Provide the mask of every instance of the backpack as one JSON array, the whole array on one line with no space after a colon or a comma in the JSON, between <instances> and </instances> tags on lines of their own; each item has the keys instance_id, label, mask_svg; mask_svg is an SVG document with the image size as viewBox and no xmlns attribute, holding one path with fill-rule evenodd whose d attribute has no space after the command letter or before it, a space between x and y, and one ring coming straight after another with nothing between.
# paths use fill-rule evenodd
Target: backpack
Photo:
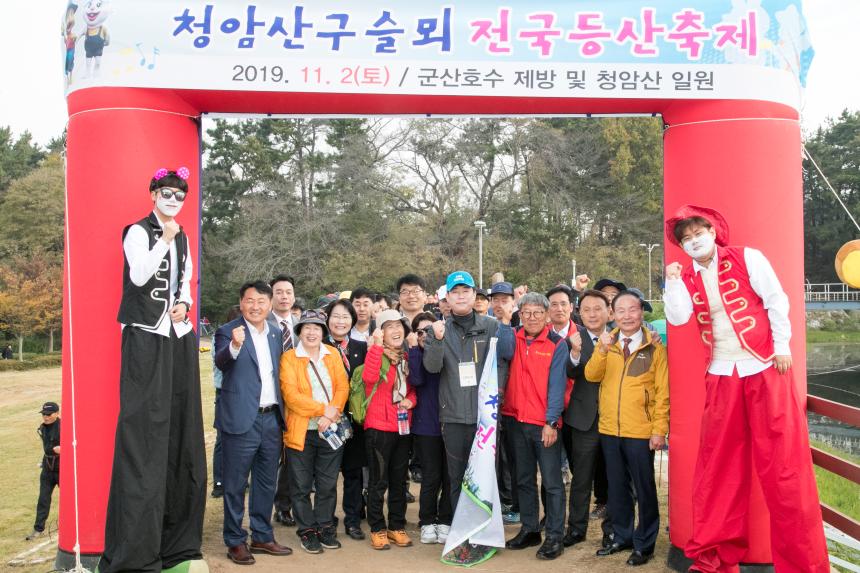
<instances>
[{"instance_id":1,"label":"backpack","mask_svg":"<svg viewBox=\"0 0 860 573\"><path fill-rule=\"evenodd\" d=\"M354 421L359 424L363 424L366 418L367 411L367 407L375 394L379 382L387 373L390 367L390 362L387 357L383 356L381 369L379 378L373 387L369 396L366 393L366 387L363 378L364 365L359 366L352 374L350 382L350 389L348 399L348 407Z\"/></svg>"}]
</instances>

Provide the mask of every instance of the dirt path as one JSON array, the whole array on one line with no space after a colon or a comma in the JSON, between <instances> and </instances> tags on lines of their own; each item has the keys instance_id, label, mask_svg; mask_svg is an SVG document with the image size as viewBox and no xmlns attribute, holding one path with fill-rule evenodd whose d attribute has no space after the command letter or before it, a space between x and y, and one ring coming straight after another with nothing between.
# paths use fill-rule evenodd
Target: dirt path
<instances>
[{"instance_id":1,"label":"dirt path","mask_svg":"<svg viewBox=\"0 0 860 573\"><path fill-rule=\"evenodd\" d=\"M34 444L33 431L38 422L37 410L44 401L51 399L60 400L60 368L25 372L0 373L0 413L4 421L0 433L4 446L4 455L0 457L0 483L5 483L7 495L0 496L0 569L25 573L50 571L50 562L14 568L5 565L12 557L34 546L21 539L30 522L38 488L38 470L33 467L37 461L30 450ZM294 555L286 557L259 556L254 571L299 571L310 573L327 570L366 573L397 570L418 573L440 571L452 572L458 569L439 563L442 545L429 546L418 543L417 502L408 506L407 529L416 544L410 548L392 547L391 551L380 552L372 551L368 541L356 542L341 535L342 549L326 551L323 555L310 555L301 551L294 529L275 524L276 539L294 549ZM473 570L506 573L537 571L544 573L612 573L626 570L626 553L604 558L594 556L600 540L598 523L591 521L590 538L552 562L539 561L534 557L535 548L519 552L503 551ZM222 501L209 498L204 527L204 556L213 572L241 571L248 573L249 568L233 564L226 557L221 535L223 510ZM206 440L209 460L215 436L212 426L214 392L211 385L211 354L200 355ZM664 571L669 542L666 531L667 464L663 463L664 478L660 490L662 524L655 557L649 564L636 570L644 572ZM55 544L48 544L32 557L52 557L56 552ZM507 526L506 537L514 537L519 526ZM56 495L49 522L56 519ZM412 483L411 491L417 497L420 485ZM25 462L28 468L24 473L20 469Z\"/></svg>"}]
</instances>

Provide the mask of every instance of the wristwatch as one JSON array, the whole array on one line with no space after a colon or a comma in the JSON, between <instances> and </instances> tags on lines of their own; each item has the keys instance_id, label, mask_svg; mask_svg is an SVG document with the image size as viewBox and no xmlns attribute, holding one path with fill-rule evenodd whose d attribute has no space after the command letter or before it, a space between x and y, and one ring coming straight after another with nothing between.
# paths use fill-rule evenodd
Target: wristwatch
<instances>
[{"instance_id":1,"label":"wristwatch","mask_svg":"<svg viewBox=\"0 0 860 573\"><path fill-rule=\"evenodd\" d=\"M559 429L559 425L557 420L553 420L555 421L549 422L546 424L552 428L552 429L557 430Z\"/></svg>"}]
</instances>

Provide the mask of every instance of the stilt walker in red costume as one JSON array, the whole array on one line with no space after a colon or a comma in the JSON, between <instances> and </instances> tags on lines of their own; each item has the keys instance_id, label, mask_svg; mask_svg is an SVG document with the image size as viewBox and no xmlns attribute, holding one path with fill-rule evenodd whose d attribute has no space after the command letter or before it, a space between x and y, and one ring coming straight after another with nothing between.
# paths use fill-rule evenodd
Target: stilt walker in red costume
<instances>
[{"instance_id":1,"label":"stilt walker in red costume","mask_svg":"<svg viewBox=\"0 0 860 573\"><path fill-rule=\"evenodd\" d=\"M729 228L721 213L708 208L686 205L665 223L667 239L682 248L693 260L686 268L676 261L666 268L665 313L670 324L682 325L695 316L707 352L706 397L702 420L700 444L693 485L693 531L684 553L695 562L689 570L704 573L737 571L739 562L746 552L751 463L758 474L770 515L773 560L776 573L826 573L830 570L815 479L810 454L806 416L791 375L789 302L769 261L760 251L746 247L728 246Z\"/></svg>"}]
</instances>

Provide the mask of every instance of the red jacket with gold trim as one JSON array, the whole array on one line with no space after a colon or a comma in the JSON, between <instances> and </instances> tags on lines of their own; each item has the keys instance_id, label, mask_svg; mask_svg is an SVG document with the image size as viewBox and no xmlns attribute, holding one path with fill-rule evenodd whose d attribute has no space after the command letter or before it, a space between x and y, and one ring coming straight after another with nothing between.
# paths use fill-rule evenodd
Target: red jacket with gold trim
<instances>
[{"instance_id":1,"label":"red jacket with gold trim","mask_svg":"<svg viewBox=\"0 0 860 573\"><path fill-rule=\"evenodd\" d=\"M770 322L762 300L751 286L745 260L744 247L718 247L717 252L718 267L717 271L719 292L726 312L742 347L763 363L774 359L774 345ZM706 347L708 363L713 353L713 338L710 311L705 289L700 273L696 273L692 265L685 268L682 274L682 279L690 294L693 304L693 312Z\"/></svg>"}]
</instances>

